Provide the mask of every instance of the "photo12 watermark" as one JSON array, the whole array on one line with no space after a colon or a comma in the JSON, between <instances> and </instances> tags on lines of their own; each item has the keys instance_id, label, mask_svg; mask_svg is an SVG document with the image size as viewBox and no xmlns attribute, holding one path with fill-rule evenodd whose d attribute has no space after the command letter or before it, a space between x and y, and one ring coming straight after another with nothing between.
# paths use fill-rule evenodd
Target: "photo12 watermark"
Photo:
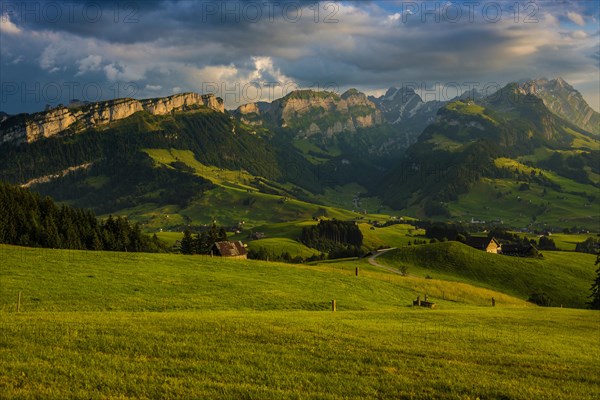
<instances>
[{"instance_id":1,"label":"photo12 watermark","mask_svg":"<svg viewBox=\"0 0 600 400\"><path fill-rule=\"evenodd\" d=\"M540 4L534 1L522 2L469 1L421 1L419 2L401 2L399 15L402 23L475 23L479 22L492 23L497 23L504 20L516 23L539 23Z\"/></svg>"},{"instance_id":2,"label":"photo12 watermark","mask_svg":"<svg viewBox=\"0 0 600 400\"><path fill-rule=\"evenodd\" d=\"M321 98L320 93L326 92L338 95L340 91L339 85L335 82L316 82L303 85L295 81L251 81L247 82L237 81L209 81L200 83L201 93L212 94L223 99L226 104L235 104L240 105L258 102L272 102L275 100L283 98L294 92L305 91L305 97L313 101L319 101Z\"/></svg>"},{"instance_id":3,"label":"photo12 watermark","mask_svg":"<svg viewBox=\"0 0 600 400\"><path fill-rule=\"evenodd\" d=\"M52 107L59 105L59 104L68 105L72 103L91 103L122 98L135 98L140 91L138 84L132 81L126 82L117 81L95 82L62 81L52 82L18 81L2 81L0 84L0 105L7 104L26 104L31 103L46 104Z\"/></svg>"},{"instance_id":4,"label":"photo12 watermark","mask_svg":"<svg viewBox=\"0 0 600 400\"><path fill-rule=\"evenodd\" d=\"M108 23L117 24L134 24L140 22L142 3L135 1L118 1L112 2L90 1L1 1L0 6L0 17L3 23L9 21L21 23L78 24L82 23L89 24Z\"/></svg>"},{"instance_id":5,"label":"photo12 watermark","mask_svg":"<svg viewBox=\"0 0 600 400\"><path fill-rule=\"evenodd\" d=\"M340 4L335 1L317 1L311 2L299 1L199 1L194 4L200 11L200 23L260 23L280 21L291 23L308 22L315 23L334 24L339 23Z\"/></svg>"},{"instance_id":6,"label":"photo12 watermark","mask_svg":"<svg viewBox=\"0 0 600 400\"><path fill-rule=\"evenodd\" d=\"M429 102L433 101L442 102L448 102L456 100L483 102L497 102L504 101L514 105L522 103L536 103L536 98L526 95L536 91L535 83L523 83L516 87L512 87L497 81L462 81L434 82L402 81L400 85L397 93L401 95L402 102L407 102L414 93L418 94L424 102Z\"/></svg>"}]
</instances>

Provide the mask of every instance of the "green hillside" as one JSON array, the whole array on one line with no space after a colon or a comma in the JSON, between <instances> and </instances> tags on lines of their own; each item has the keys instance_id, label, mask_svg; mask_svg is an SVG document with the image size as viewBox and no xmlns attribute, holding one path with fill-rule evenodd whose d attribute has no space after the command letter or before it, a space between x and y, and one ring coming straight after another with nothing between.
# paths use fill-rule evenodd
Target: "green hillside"
<instances>
[{"instance_id":1,"label":"green hillside","mask_svg":"<svg viewBox=\"0 0 600 400\"><path fill-rule=\"evenodd\" d=\"M0 273L6 295L0 304L0 310L7 312L13 310L18 290L24 291L23 309L30 311L147 311L198 310L328 310L331 297L339 300L340 310L372 310L404 307L422 289L414 290L416 281L425 291L441 283L410 279L388 274L370 266L366 260L309 266L223 259L219 257L165 254L94 252L26 248L0 245L4 268ZM447 298L462 297L461 304L484 305L488 303L490 291L466 285L453 289L454 284L447 284ZM524 301L495 292L511 306L529 306ZM365 267L371 272L365 272L365 280L354 279L354 268L357 264ZM447 307L453 307L453 303L440 300Z\"/></svg>"},{"instance_id":2,"label":"green hillside","mask_svg":"<svg viewBox=\"0 0 600 400\"><path fill-rule=\"evenodd\" d=\"M46 250L0 246L2 295L0 299L0 391L6 399L61 398L244 398L285 399L434 398L593 399L600 387L596 312L581 310L539 308L500 293L460 283L401 276L380 272L362 260L360 277L354 275L355 262L302 266L246 261L231 261L206 257ZM429 292L438 307L432 310L407 307L416 296ZM21 291L21 311L16 313L17 292ZM337 299L338 312L330 312L331 299ZM495 308L488 304L492 296L499 300ZM430 293L444 292L445 300Z\"/></svg>"},{"instance_id":3,"label":"green hillside","mask_svg":"<svg viewBox=\"0 0 600 400\"><path fill-rule=\"evenodd\" d=\"M517 84L509 84L497 94L476 101L460 100L450 102L439 109L435 122L428 125L415 144L406 149L403 131L391 123L377 123L353 130L304 136L299 132L317 120L340 122L338 112L364 117L362 106L342 107L339 98L330 93L314 94L315 116L291 105L286 115L299 124L248 126L239 113L221 113L202 107L160 116L140 112L111 124L76 133L72 130L22 146L0 144L0 179L29 187L60 202L93 210L100 215L126 215L142 223L147 231L179 229L189 223L202 224L216 219L226 225L248 220L254 226L308 219L325 209L332 217L348 219L355 215L342 209L369 213L368 220L379 214L399 214L422 218L466 220L501 220L515 228L529 226L562 228L576 226L596 230L600 220L591 206L598 201L600 170L597 162L600 146L598 138L549 110L540 98L523 93ZM380 115L374 104L357 92L350 90L351 104L367 104L373 119ZM270 105L310 99L313 92L299 92ZM274 109L264 115L267 119L280 112ZM322 107L325 98L333 108Z\"/></svg>"},{"instance_id":4,"label":"green hillside","mask_svg":"<svg viewBox=\"0 0 600 400\"><path fill-rule=\"evenodd\" d=\"M174 213L187 218L194 224L206 223L216 219L218 223L232 226L243 220L252 229L264 224L275 224L290 221L310 219L315 216L325 216L329 218L346 219L358 218L360 214L335 207L315 204L309 201L319 201L311 194L292 184L283 185L264 178L252 175L244 170L237 171L205 165L198 161L192 152L174 149L143 149L151 157L156 166L169 169L175 162L186 166L189 172L214 184L216 188L207 191L184 207L177 208ZM145 221L148 228L165 227L165 222L156 209L136 209L123 211L138 220ZM175 224L180 224L182 220L175 215L175 220L169 221ZM299 193L301 198L306 198L306 201L296 199ZM368 218L378 218L368 214ZM337 202L330 201L329 205Z\"/></svg>"},{"instance_id":5,"label":"green hillside","mask_svg":"<svg viewBox=\"0 0 600 400\"><path fill-rule=\"evenodd\" d=\"M269 254L273 254L277 256L287 253L293 258L297 257L308 258L314 255L318 255L319 252L296 241L291 239L281 238L264 238L266 239L253 240L248 243L248 248L256 250L263 247Z\"/></svg>"},{"instance_id":6,"label":"green hillside","mask_svg":"<svg viewBox=\"0 0 600 400\"><path fill-rule=\"evenodd\" d=\"M268 224L253 228L249 231L265 234L266 239L252 240L248 242L253 250L263 246L269 253L279 255L285 252L289 253L292 257L301 256L305 258L321 252L305 246L299 242L303 227L318 224L313 219L291 222ZM367 222L359 222L358 226L363 236L363 251L369 251L380 248L389 247L403 246L417 237L423 241L424 230L416 228L408 223L376 228ZM249 241L248 235L245 231L240 234L231 236L237 240ZM387 221L388 219L368 215L367 217L372 218L376 221Z\"/></svg>"},{"instance_id":7,"label":"green hillside","mask_svg":"<svg viewBox=\"0 0 600 400\"><path fill-rule=\"evenodd\" d=\"M394 267L407 265L409 274L423 277L430 274L433 278L463 282L483 287L493 288L526 300L534 292L540 290L548 294L552 300L552 306L577 307L581 308L585 306L591 283L594 279L595 259L594 255L580 253L543 251L543 259L520 258L486 253L456 242L441 243L406 247L388 252L377 259L381 263Z\"/></svg>"},{"instance_id":8,"label":"green hillside","mask_svg":"<svg viewBox=\"0 0 600 400\"><path fill-rule=\"evenodd\" d=\"M99 129L91 129L74 135L66 134L34 142L24 147L0 145L0 157L6 161L0 169L0 179L21 184L27 183L33 189L58 201L93 210L102 215L116 214L128 216L143 224L147 230L169 229L189 223L208 223L215 218L224 224L235 224L243 219L257 225L310 218L315 214L324 213L334 218L351 218L355 214L338 208L352 209L355 195L368 191L354 181L359 175L364 182L371 170L363 168L361 155L348 155L348 136L340 142L346 153L334 152L319 166L310 161L314 154L312 144L295 150L289 132L275 134L264 129L256 130L224 114L201 108L157 117L143 111ZM360 211L381 212L381 204L377 198L361 200ZM350 165L345 158L353 160Z\"/></svg>"},{"instance_id":9,"label":"green hillside","mask_svg":"<svg viewBox=\"0 0 600 400\"><path fill-rule=\"evenodd\" d=\"M419 217L468 221L472 218L488 221L500 220L512 227L567 227L578 226L596 230L600 220L592 205L598 201L597 193L600 186L600 172L597 160L600 153L600 141L594 136L552 113L538 97L521 93L514 84L509 84L496 95L477 101L455 101L449 103L438 111L437 119L423 131L417 143L410 147L401 163L386 176L379 187L374 190L386 204L409 215Z\"/></svg>"},{"instance_id":10,"label":"green hillside","mask_svg":"<svg viewBox=\"0 0 600 400\"><path fill-rule=\"evenodd\" d=\"M408 223L391 225L386 227L374 227L370 224L362 223L359 226L363 234L365 246L371 249L376 249L382 247L398 247L407 245L409 241L413 241L415 236L424 235L425 231L421 229L416 228Z\"/></svg>"}]
</instances>

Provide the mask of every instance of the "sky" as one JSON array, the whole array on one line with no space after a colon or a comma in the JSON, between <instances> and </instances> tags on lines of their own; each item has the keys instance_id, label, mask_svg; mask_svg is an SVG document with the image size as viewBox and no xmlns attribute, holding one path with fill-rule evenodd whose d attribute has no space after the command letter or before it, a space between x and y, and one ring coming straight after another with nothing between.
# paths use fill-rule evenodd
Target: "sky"
<instances>
[{"instance_id":1,"label":"sky","mask_svg":"<svg viewBox=\"0 0 600 400\"><path fill-rule=\"evenodd\" d=\"M562 77L579 91L595 110L600 110L600 39L599 2L595 1L378 1L154 1L42 1L28 2L0 0L0 111L11 113L42 111L46 105L66 104L72 99L95 101L126 97L142 98L166 96L183 92L214 93L224 99L228 108L259 100L271 101L299 88L342 92L353 87L369 94L382 95L390 87L411 86L427 100L446 100L472 88L488 90L521 79Z\"/></svg>"}]
</instances>

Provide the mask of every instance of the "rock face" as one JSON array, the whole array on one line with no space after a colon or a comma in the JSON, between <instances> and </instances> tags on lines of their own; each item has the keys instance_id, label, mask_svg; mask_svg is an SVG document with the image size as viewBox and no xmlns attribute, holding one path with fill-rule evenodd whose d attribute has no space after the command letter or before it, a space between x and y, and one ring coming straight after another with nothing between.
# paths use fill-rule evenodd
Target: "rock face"
<instances>
[{"instance_id":1,"label":"rock face","mask_svg":"<svg viewBox=\"0 0 600 400\"><path fill-rule=\"evenodd\" d=\"M139 100L127 98L89 104L78 107L59 107L43 112L32 114L22 114L10 117L0 122L0 144L8 142L17 143L31 143L37 140L54 136L68 129L78 132L127 118L137 112L144 111L154 115L163 115L178 111L184 111L199 106L203 106L219 112L224 112L223 100L212 95L200 95L196 93L184 93L163 98L159 98Z\"/></svg>"},{"instance_id":2,"label":"rock face","mask_svg":"<svg viewBox=\"0 0 600 400\"><path fill-rule=\"evenodd\" d=\"M592 109L584 99L582 95L568 83L559 77L558 78L550 80L544 78L522 82L519 86L523 92L534 95L542 99L544 103L552 112L569 121L581 128L596 135L600 135L600 114Z\"/></svg>"},{"instance_id":3,"label":"rock face","mask_svg":"<svg viewBox=\"0 0 600 400\"><path fill-rule=\"evenodd\" d=\"M446 102L434 100L425 103L420 96L411 88L403 87L399 89L392 86L382 97L368 97L381 111L386 121L396 127L399 133L396 138L390 141L387 145L393 148L406 148L417 141L418 137L427 126L435 121L437 111L446 104Z\"/></svg>"},{"instance_id":4,"label":"rock face","mask_svg":"<svg viewBox=\"0 0 600 400\"><path fill-rule=\"evenodd\" d=\"M370 97L369 99L375 103L381 110L385 118L389 123L403 125L409 124L414 125L418 125L421 130L430 123L434 121L437 111L446 104L446 102L433 100L435 101L424 102L418 94L411 88L404 87L399 89L395 88L390 88L385 95L378 98Z\"/></svg>"},{"instance_id":5,"label":"rock face","mask_svg":"<svg viewBox=\"0 0 600 400\"><path fill-rule=\"evenodd\" d=\"M308 137L321 134L330 137L343 132L354 132L358 129L371 127L383 123L383 118L376 105L363 94L352 88L340 96L332 92L319 92L308 90L301 90L292 92L286 96L271 103L252 103L240 106L235 112L242 122L252 125L266 125L297 130L299 137Z\"/></svg>"}]
</instances>

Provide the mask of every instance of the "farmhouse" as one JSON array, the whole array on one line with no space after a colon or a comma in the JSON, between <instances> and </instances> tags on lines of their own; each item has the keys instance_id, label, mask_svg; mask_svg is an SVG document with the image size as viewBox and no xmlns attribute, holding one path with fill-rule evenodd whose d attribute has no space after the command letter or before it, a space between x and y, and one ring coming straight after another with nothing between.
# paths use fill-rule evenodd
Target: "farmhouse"
<instances>
[{"instance_id":1,"label":"farmhouse","mask_svg":"<svg viewBox=\"0 0 600 400\"><path fill-rule=\"evenodd\" d=\"M482 250L486 252L497 254L501 252L502 246L498 241L494 238L489 239L485 237L470 237L467 241L467 245L468 245L478 250Z\"/></svg>"},{"instance_id":2,"label":"farmhouse","mask_svg":"<svg viewBox=\"0 0 600 400\"><path fill-rule=\"evenodd\" d=\"M216 242L211 250L218 256L231 258L238 259L247 259L248 252L243 243L240 241L231 242L227 241L221 242Z\"/></svg>"},{"instance_id":3,"label":"farmhouse","mask_svg":"<svg viewBox=\"0 0 600 400\"><path fill-rule=\"evenodd\" d=\"M501 244L494 238L490 239L486 237L470 237L467 241L467 245L480 250L485 251L489 253L493 253L497 254L497 253L501 252Z\"/></svg>"}]
</instances>

